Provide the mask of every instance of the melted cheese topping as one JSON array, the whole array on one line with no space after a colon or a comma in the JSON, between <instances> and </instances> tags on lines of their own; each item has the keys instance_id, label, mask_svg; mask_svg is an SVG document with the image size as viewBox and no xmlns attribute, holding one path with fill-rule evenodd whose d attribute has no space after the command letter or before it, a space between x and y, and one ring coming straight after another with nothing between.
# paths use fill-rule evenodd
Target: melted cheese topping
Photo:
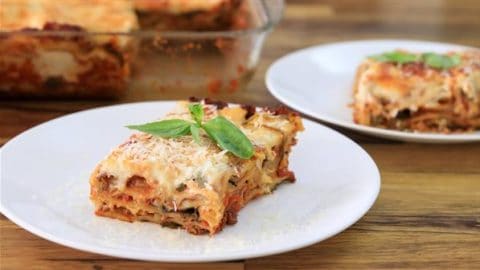
<instances>
[{"instance_id":1,"label":"melted cheese topping","mask_svg":"<svg viewBox=\"0 0 480 270\"><path fill-rule=\"evenodd\" d=\"M0 30L5 31L10 31L25 28L31 28L42 29L46 22L52 22L80 26L88 31L99 32L126 32L137 28L137 19L131 2L127 0L116 0L112 1L106 0L2 0L0 7Z\"/></svg>"},{"instance_id":2,"label":"melted cheese topping","mask_svg":"<svg viewBox=\"0 0 480 270\"><path fill-rule=\"evenodd\" d=\"M113 151L107 158L100 163L97 173L110 175L115 177L114 185L119 190L123 190L129 178L135 175L143 177L153 186L157 186L157 194L172 194L177 187L189 181L195 181L199 186L221 193L225 190L229 179L233 176L240 177L239 166L251 166L246 164L253 160L242 160L224 150L220 149L206 134L202 135L201 144L197 144L191 136L186 136L166 139L143 133L136 133L126 142ZM267 112L258 112L249 120L245 123L241 123L238 115L245 116L245 110L235 107L225 108L218 111L215 106L204 105L205 121L220 114L228 118L244 131L247 136L253 143L256 150L255 155L274 159L276 154L272 147L282 145L284 137L283 132L295 132L298 127L283 116L274 116ZM192 121L185 103L180 103L176 110L167 115L164 119L183 119ZM264 159L256 159L261 163L257 166L262 166L261 161Z\"/></svg>"},{"instance_id":3,"label":"melted cheese topping","mask_svg":"<svg viewBox=\"0 0 480 270\"><path fill-rule=\"evenodd\" d=\"M233 169L228 164L228 158L225 151L220 151L206 138L202 139L202 145L198 145L190 137L186 136L175 139L166 139L149 135L143 133L139 133L132 136L128 142L114 151L110 157L101 165L100 172L104 171L118 179L115 183L116 187L121 190L125 187L127 180L134 175L139 175L147 179L155 179L162 188L167 192L173 192L174 189L184 182L195 179L198 183L216 185L215 181L222 178L223 175L233 175Z\"/></svg>"},{"instance_id":4,"label":"melted cheese topping","mask_svg":"<svg viewBox=\"0 0 480 270\"><path fill-rule=\"evenodd\" d=\"M77 74L81 69L81 65L79 65L71 53L64 51L47 51L39 50L37 53L38 57L33 58L33 63L40 76L44 78L60 76L65 80L70 81L77 81ZM56 63L53 65L50 63Z\"/></svg>"},{"instance_id":5,"label":"melted cheese topping","mask_svg":"<svg viewBox=\"0 0 480 270\"><path fill-rule=\"evenodd\" d=\"M475 101L480 102L480 51L469 51L462 55L463 64L457 71L456 73L459 78L458 83L460 86L463 93L470 99Z\"/></svg>"},{"instance_id":6,"label":"melted cheese topping","mask_svg":"<svg viewBox=\"0 0 480 270\"><path fill-rule=\"evenodd\" d=\"M142 10L154 10L163 11L167 13L176 14L180 14L198 11L209 11L217 7L223 3L227 0L135 0L135 8Z\"/></svg>"}]
</instances>

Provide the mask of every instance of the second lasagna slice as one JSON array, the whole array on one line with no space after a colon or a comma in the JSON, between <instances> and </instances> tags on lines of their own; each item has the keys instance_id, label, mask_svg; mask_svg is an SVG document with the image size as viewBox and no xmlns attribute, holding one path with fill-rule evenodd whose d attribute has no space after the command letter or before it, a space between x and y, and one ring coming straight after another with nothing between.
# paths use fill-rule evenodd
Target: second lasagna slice
<instances>
[{"instance_id":1,"label":"second lasagna slice","mask_svg":"<svg viewBox=\"0 0 480 270\"><path fill-rule=\"evenodd\" d=\"M249 201L258 196L269 193L279 184L284 181L294 181L294 175L288 168L288 158L292 145L296 143L295 134L303 129L300 117L293 113L285 110L257 110L247 107L226 107L222 104L204 104L205 120L221 115L234 123L248 138L254 146L254 155L249 159L243 159L219 148L205 133L201 136L199 144L190 136L183 136L175 138L163 138L144 133L133 134L127 141L119 146L100 163L90 177L91 198L95 205L97 215L129 221L137 220L154 222L167 226L182 227L192 234L215 233L221 230L225 224L234 224L239 210ZM175 111L167 115L165 119L191 119L186 103L181 103Z\"/></svg>"},{"instance_id":2,"label":"second lasagna slice","mask_svg":"<svg viewBox=\"0 0 480 270\"><path fill-rule=\"evenodd\" d=\"M365 125L393 129L420 132L434 132L445 133L467 131L480 129L480 52L475 50L465 52L442 54L429 53L415 54L403 51L397 51L375 56L365 60L358 68L356 83L354 87L354 101L353 106L355 123Z\"/></svg>"}]
</instances>

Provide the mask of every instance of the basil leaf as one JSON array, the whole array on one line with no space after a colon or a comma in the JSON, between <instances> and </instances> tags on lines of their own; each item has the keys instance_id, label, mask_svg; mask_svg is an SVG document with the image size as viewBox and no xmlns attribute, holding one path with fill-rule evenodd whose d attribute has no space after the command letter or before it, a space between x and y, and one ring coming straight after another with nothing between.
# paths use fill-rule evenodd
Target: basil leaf
<instances>
[{"instance_id":1,"label":"basil leaf","mask_svg":"<svg viewBox=\"0 0 480 270\"><path fill-rule=\"evenodd\" d=\"M204 113L203 108L201 104L195 103L197 104L189 104L188 108L192 116L192 117L199 126L200 124L201 126L204 115Z\"/></svg>"},{"instance_id":2,"label":"basil leaf","mask_svg":"<svg viewBox=\"0 0 480 270\"><path fill-rule=\"evenodd\" d=\"M452 55L452 56L433 53L424 53L423 55L422 53L422 58L426 65L427 65L433 68L444 69L448 69L457 65L460 64L461 60L459 55Z\"/></svg>"},{"instance_id":3,"label":"basil leaf","mask_svg":"<svg viewBox=\"0 0 480 270\"><path fill-rule=\"evenodd\" d=\"M248 159L252 157L254 152L252 143L241 130L223 116L218 116L214 118L203 124L203 128L206 132L222 149L227 150L231 152L236 156L244 159Z\"/></svg>"},{"instance_id":4,"label":"basil leaf","mask_svg":"<svg viewBox=\"0 0 480 270\"><path fill-rule=\"evenodd\" d=\"M199 125L195 124L191 124L190 127L190 131L192 135L193 138L197 144L201 144L200 135L200 129Z\"/></svg>"},{"instance_id":5,"label":"basil leaf","mask_svg":"<svg viewBox=\"0 0 480 270\"><path fill-rule=\"evenodd\" d=\"M414 54L409 53L400 51L394 51L392 52L387 52L382 54L369 56L369 58L382 62L392 62L396 63L401 64L409 63L418 61L418 56Z\"/></svg>"},{"instance_id":6,"label":"basil leaf","mask_svg":"<svg viewBox=\"0 0 480 270\"><path fill-rule=\"evenodd\" d=\"M191 123L187 121L178 119L170 119L161 121L148 123L140 125L130 125L126 128L137 130L154 135L166 138L173 138L190 134L190 127Z\"/></svg>"}]
</instances>

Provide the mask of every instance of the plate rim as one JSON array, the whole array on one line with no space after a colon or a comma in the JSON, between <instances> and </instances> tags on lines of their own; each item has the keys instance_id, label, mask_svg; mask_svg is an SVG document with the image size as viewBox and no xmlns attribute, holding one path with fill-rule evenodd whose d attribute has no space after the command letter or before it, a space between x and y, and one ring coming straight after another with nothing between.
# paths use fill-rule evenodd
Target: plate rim
<instances>
[{"instance_id":1,"label":"plate rim","mask_svg":"<svg viewBox=\"0 0 480 270\"><path fill-rule=\"evenodd\" d=\"M328 48L328 47L341 45L384 42L399 43L419 43L444 46L464 48L465 49L477 49L477 48L460 44L446 43L423 40L401 39L364 39L360 40L355 40L327 43L315 45L297 50L284 55L273 62L267 69L264 81L268 90L276 99L290 107L315 119L337 126L342 127L362 133L377 137L381 137L399 141L407 141L423 143L467 143L480 141L480 134L443 134L410 132L386 129L361 125L356 123L328 116L323 113L304 108L304 106L291 102L280 93L274 86L274 82L272 76L274 69L281 65L288 58L292 58L315 50Z\"/></svg>"},{"instance_id":2,"label":"plate rim","mask_svg":"<svg viewBox=\"0 0 480 270\"><path fill-rule=\"evenodd\" d=\"M27 231L39 237L66 247L86 252L105 255L120 258L138 260L161 262L191 263L200 262L215 262L255 258L284 253L313 245L330 238L342 232L360 220L372 207L378 198L381 188L381 175L378 166L365 149L351 139L337 131L329 127L317 122L302 117L302 121L315 125L319 125L333 134L340 137L358 150L361 155L363 155L373 174L371 195L364 201L365 207L352 216L344 225L321 237L314 237L308 241L272 248L265 251L253 252L246 250L239 252L217 255L208 255L200 254L193 256L170 254L161 255L149 253L141 254L136 251L132 251L132 254L125 254L122 249L95 246L90 244L86 244L61 237L39 228L24 220L3 204L3 200L0 199L0 212L12 222ZM21 139L27 133L32 130L51 123L57 120L97 110L113 109L126 106L139 106L151 104L173 105L177 101L149 101L147 102L140 102L126 103L93 108L88 109L61 116L42 123L30 128L17 135L0 148L0 164L2 161L4 150L9 147L13 142ZM0 165L0 188L3 184L2 170Z\"/></svg>"}]
</instances>

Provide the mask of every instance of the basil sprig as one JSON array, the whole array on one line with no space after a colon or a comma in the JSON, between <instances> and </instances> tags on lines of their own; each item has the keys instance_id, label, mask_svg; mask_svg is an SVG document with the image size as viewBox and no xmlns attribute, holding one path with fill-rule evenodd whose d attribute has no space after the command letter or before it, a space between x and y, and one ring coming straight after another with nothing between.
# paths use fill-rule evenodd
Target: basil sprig
<instances>
[{"instance_id":1,"label":"basil sprig","mask_svg":"<svg viewBox=\"0 0 480 270\"><path fill-rule=\"evenodd\" d=\"M204 112L202 104L189 104L188 108L192 117L195 122L178 119L172 119L138 125L130 125L126 128L137 130L157 136L165 138L174 138L182 136L191 135L196 142L200 144L200 132L202 128L208 136L222 149L226 150L238 157L245 159L249 159L253 156L254 152L253 146L251 142L243 132L231 122L223 116L218 116L204 123L203 124Z\"/></svg>"},{"instance_id":2,"label":"basil sprig","mask_svg":"<svg viewBox=\"0 0 480 270\"><path fill-rule=\"evenodd\" d=\"M461 59L459 55L456 54L452 55L439 54L430 52L419 55L401 51L395 51L391 52L388 52L381 54L369 56L369 58L377 61L384 62L390 62L399 64L403 64L417 62L422 62L426 65L432 68L441 69L448 69L458 65L461 63Z\"/></svg>"},{"instance_id":3,"label":"basil sprig","mask_svg":"<svg viewBox=\"0 0 480 270\"><path fill-rule=\"evenodd\" d=\"M198 125L201 125L202 119L203 121L204 113L203 108L201 104L196 103L194 104L189 104L188 108L192 116L192 117Z\"/></svg>"},{"instance_id":4,"label":"basil sprig","mask_svg":"<svg viewBox=\"0 0 480 270\"><path fill-rule=\"evenodd\" d=\"M448 56L450 55L445 55L433 53L426 53L422 54L422 59L425 63L427 65L434 68L443 69L448 69L455 66L460 64L461 60L460 56L455 54L455 55Z\"/></svg>"},{"instance_id":5,"label":"basil sprig","mask_svg":"<svg viewBox=\"0 0 480 270\"><path fill-rule=\"evenodd\" d=\"M218 116L203 124L203 128L206 132L213 140L217 142L220 147L229 151L233 153L237 156L241 158L248 159L253 155L253 146L248 138L231 122L222 116Z\"/></svg>"},{"instance_id":6,"label":"basil sprig","mask_svg":"<svg viewBox=\"0 0 480 270\"><path fill-rule=\"evenodd\" d=\"M417 55L405 52L399 51L395 51L391 52L387 52L382 54L370 56L369 58L382 62L392 62L396 63L401 64L416 62L418 59Z\"/></svg>"},{"instance_id":7,"label":"basil sprig","mask_svg":"<svg viewBox=\"0 0 480 270\"><path fill-rule=\"evenodd\" d=\"M172 119L168 120L164 120L159 122L153 122L140 125L130 125L126 128L137 130L154 135L166 138L173 138L181 136L186 135L190 132L190 127L191 123L184 120L178 119Z\"/></svg>"}]
</instances>

